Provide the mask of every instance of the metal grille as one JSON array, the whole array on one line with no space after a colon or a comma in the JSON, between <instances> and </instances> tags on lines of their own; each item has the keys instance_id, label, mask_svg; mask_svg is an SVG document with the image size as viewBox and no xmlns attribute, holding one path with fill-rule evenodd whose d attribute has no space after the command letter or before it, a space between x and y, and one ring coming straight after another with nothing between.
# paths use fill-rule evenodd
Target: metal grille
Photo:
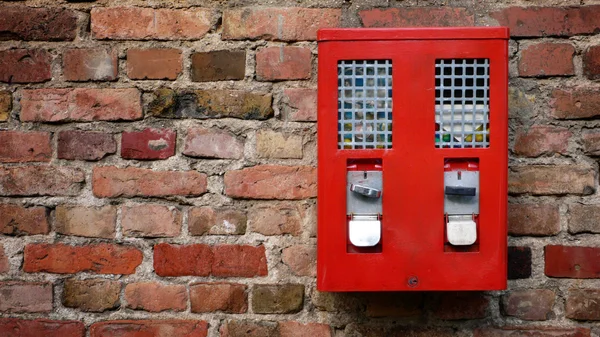
<instances>
[{"instance_id":1,"label":"metal grille","mask_svg":"<svg viewBox=\"0 0 600 337\"><path fill-rule=\"evenodd\" d=\"M436 86L435 113L436 126L435 131L435 146L439 148L489 148L489 59L437 59L435 66L435 82Z\"/></svg>"},{"instance_id":2,"label":"metal grille","mask_svg":"<svg viewBox=\"0 0 600 337\"><path fill-rule=\"evenodd\" d=\"M384 149L392 147L392 65L391 60L347 60L338 62L338 149Z\"/></svg>"}]
</instances>

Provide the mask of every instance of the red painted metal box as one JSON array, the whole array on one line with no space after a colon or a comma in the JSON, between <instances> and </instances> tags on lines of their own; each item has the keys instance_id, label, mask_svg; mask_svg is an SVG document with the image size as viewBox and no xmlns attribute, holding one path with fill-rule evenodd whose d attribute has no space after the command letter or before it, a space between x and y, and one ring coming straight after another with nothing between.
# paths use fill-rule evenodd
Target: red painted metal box
<instances>
[{"instance_id":1,"label":"red painted metal box","mask_svg":"<svg viewBox=\"0 0 600 337\"><path fill-rule=\"evenodd\" d=\"M506 288L507 258L507 126L508 28L473 28L349 29L323 29L318 32L318 282L319 291L497 290Z\"/></svg>"}]
</instances>

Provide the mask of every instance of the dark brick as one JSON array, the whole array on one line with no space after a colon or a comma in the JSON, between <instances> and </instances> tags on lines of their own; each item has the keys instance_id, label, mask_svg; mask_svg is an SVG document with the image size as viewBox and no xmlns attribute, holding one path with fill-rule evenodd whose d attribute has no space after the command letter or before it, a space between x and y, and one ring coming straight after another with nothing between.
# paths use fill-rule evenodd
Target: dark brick
<instances>
[{"instance_id":1,"label":"dark brick","mask_svg":"<svg viewBox=\"0 0 600 337\"><path fill-rule=\"evenodd\" d=\"M203 53L197 53L193 54L191 59L192 63L192 81L200 82L230 80L243 80L245 75L246 51L234 51L224 50L222 51L215 51Z\"/></svg>"},{"instance_id":2,"label":"dark brick","mask_svg":"<svg viewBox=\"0 0 600 337\"><path fill-rule=\"evenodd\" d=\"M486 317L489 300L483 292L445 292L438 295L434 302L433 308L433 312L436 317L445 320L477 319Z\"/></svg>"},{"instance_id":3,"label":"dark brick","mask_svg":"<svg viewBox=\"0 0 600 337\"><path fill-rule=\"evenodd\" d=\"M110 154L115 153L117 148L113 135L107 133L69 130L59 132L58 137L58 158L72 160L83 160L94 161L99 160Z\"/></svg>"},{"instance_id":4,"label":"dark brick","mask_svg":"<svg viewBox=\"0 0 600 337\"><path fill-rule=\"evenodd\" d=\"M0 41L13 40L72 40L76 37L77 23L77 17L74 11L62 8L36 8L21 6L0 6L0 13L2 13L0 20Z\"/></svg>"},{"instance_id":5,"label":"dark brick","mask_svg":"<svg viewBox=\"0 0 600 337\"><path fill-rule=\"evenodd\" d=\"M0 82L15 83L35 83L44 82L52 79L51 70L51 63L52 59L50 54L46 50L36 49L29 50L23 49L14 49L12 50L0 51ZM0 19L0 37L2 32L1 25L2 19Z\"/></svg>"},{"instance_id":6,"label":"dark brick","mask_svg":"<svg viewBox=\"0 0 600 337\"><path fill-rule=\"evenodd\" d=\"M530 247L520 247L512 246L508 248L508 269L507 276L509 280L518 279L525 279L531 277L532 252Z\"/></svg>"},{"instance_id":7,"label":"dark brick","mask_svg":"<svg viewBox=\"0 0 600 337\"><path fill-rule=\"evenodd\" d=\"M121 282L102 279L89 279L83 280L69 279L65 281L62 302L65 307L77 308L84 311L93 312L102 312L108 310L117 308L120 303L119 297L121 289Z\"/></svg>"},{"instance_id":8,"label":"dark brick","mask_svg":"<svg viewBox=\"0 0 600 337\"><path fill-rule=\"evenodd\" d=\"M295 313L302 310L304 297L304 285L300 284L268 285L255 285L252 291L252 308L255 313L263 314L276 313L286 314L289 313Z\"/></svg>"},{"instance_id":9,"label":"dark brick","mask_svg":"<svg viewBox=\"0 0 600 337\"><path fill-rule=\"evenodd\" d=\"M582 58L583 64L583 70L584 74L587 78L592 80L600 78L600 46L592 46L585 51Z\"/></svg>"}]
</instances>

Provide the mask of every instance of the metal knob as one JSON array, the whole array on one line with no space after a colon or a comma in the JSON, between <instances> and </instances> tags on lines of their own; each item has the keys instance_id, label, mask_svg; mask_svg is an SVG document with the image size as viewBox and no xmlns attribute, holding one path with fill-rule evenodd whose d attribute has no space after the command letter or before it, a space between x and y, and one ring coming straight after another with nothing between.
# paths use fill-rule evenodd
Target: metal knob
<instances>
[{"instance_id":1,"label":"metal knob","mask_svg":"<svg viewBox=\"0 0 600 337\"><path fill-rule=\"evenodd\" d=\"M381 190L380 190L366 186L354 184L351 184L350 189L352 192L371 198L379 198L381 195Z\"/></svg>"}]
</instances>

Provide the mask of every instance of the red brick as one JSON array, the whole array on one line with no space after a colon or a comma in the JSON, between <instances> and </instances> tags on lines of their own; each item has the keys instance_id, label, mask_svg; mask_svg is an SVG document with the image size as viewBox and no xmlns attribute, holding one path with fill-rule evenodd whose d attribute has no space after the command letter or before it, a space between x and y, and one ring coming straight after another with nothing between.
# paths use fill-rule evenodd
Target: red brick
<instances>
[{"instance_id":1,"label":"red brick","mask_svg":"<svg viewBox=\"0 0 600 337\"><path fill-rule=\"evenodd\" d=\"M508 204L508 231L510 235L517 236L542 236L555 235L560 232L560 219L558 206L549 204Z\"/></svg>"},{"instance_id":2,"label":"red brick","mask_svg":"<svg viewBox=\"0 0 600 337\"><path fill-rule=\"evenodd\" d=\"M117 146L113 135L100 132L94 132L71 130L61 131L58 134L58 146L57 155L59 159L96 161L101 159L108 155L116 152Z\"/></svg>"},{"instance_id":3,"label":"red brick","mask_svg":"<svg viewBox=\"0 0 600 337\"><path fill-rule=\"evenodd\" d=\"M220 311L228 313L246 313L248 307L246 290L247 286L242 284L228 283L201 283L192 285L190 287L191 312L198 313L213 312Z\"/></svg>"},{"instance_id":4,"label":"red brick","mask_svg":"<svg viewBox=\"0 0 600 337\"><path fill-rule=\"evenodd\" d=\"M256 134L256 151L259 157L267 158L296 159L301 159L303 156L303 138L302 134L296 134L299 132L280 132L269 130L259 130Z\"/></svg>"},{"instance_id":5,"label":"red brick","mask_svg":"<svg viewBox=\"0 0 600 337\"><path fill-rule=\"evenodd\" d=\"M121 157L128 159L148 160L169 158L175 154L176 132L169 129L161 129L147 128L141 131L123 132L121 140Z\"/></svg>"},{"instance_id":6,"label":"red brick","mask_svg":"<svg viewBox=\"0 0 600 337\"><path fill-rule=\"evenodd\" d=\"M600 233L600 223L596 220L600 218L600 205L589 205L573 204L569 206L569 219L568 224L569 232L574 234L581 233Z\"/></svg>"},{"instance_id":7,"label":"red brick","mask_svg":"<svg viewBox=\"0 0 600 337\"><path fill-rule=\"evenodd\" d=\"M90 237L111 238L115 238L115 229L117 214L117 210L115 206L92 207L82 206L74 206L58 205L55 211L55 231L60 234Z\"/></svg>"},{"instance_id":8,"label":"red brick","mask_svg":"<svg viewBox=\"0 0 600 337\"><path fill-rule=\"evenodd\" d=\"M7 273L10 271L10 262L8 257L6 254L3 244L0 244L0 274Z\"/></svg>"},{"instance_id":9,"label":"red brick","mask_svg":"<svg viewBox=\"0 0 600 337\"><path fill-rule=\"evenodd\" d=\"M600 321L600 289L570 289L567 295L565 305L565 317L578 320Z\"/></svg>"},{"instance_id":10,"label":"red brick","mask_svg":"<svg viewBox=\"0 0 600 337\"><path fill-rule=\"evenodd\" d=\"M165 244L167 243L161 243L154 246L154 268L157 275L162 276L206 276L210 275L214 258L214 255L211 247L203 244L196 244L184 246Z\"/></svg>"},{"instance_id":11,"label":"red brick","mask_svg":"<svg viewBox=\"0 0 600 337\"><path fill-rule=\"evenodd\" d=\"M316 197L316 169L308 166L289 166L267 165L260 165L252 167L233 171L226 172L224 178L225 192L228 196L236 198L273 199L302 199Z\"/></svg>"},{"instance_id":12,"label":"red brick","mask_svg":"<svg viewBox=\"0 0 600 337\"><path fill-rule=\"evenodd\" d=\"M240 321L228 320L221 325L219 330L220 332L220 337L280 337L278 326L274 322L262 321Z\"/></svg>"},{"instance_id":13,"label":"red brick","mask_svg":"<svg viewBox=\"0 0 600 337\"><path fill-rule=\"evenodd\" d=\"M64 52L63 57L63 75L67 81L109 81L116 80L118 76L118 63L116 50L110 50L103 48L91 48L89 49L69 49Z\"/></svg>"},{"instance_id":14,"label":"red brick","mask_svg":"<svg viewBox=\"0 0 600 337\"><path fill-rule=\"evenodd\" d=\"M40 166L13 166L9 167L0 168L0 195L7 196L32 196L43 195L66 196L73 196L79 194L85 179L84 173L80 168L64 167Z\"/></svg>"},{"instance_id":15,"label":"red brick","mask_svg":"<svg viewBox=\"0 0 600 337\"><path fill-rule=\"evenodd\" d=\"M574 70L573 57L575 53L574 47L568 43L538 43L527 47L522 50L518 65L519 75L523 77L537 77L560 76L565 76L574 75Z\"/></svg>"},{"instance_id":16,"label":"red brick","mask_svg":"<svg viewBox=\"0 0 600 337\"><path fill-rule=\"evenodd\" d=\"M135 120L142 118L141 96L139 90L134 88L122 89L102 89L77 88L73 89L44 89L22 90L20 121L43 122L56 122L79 121L83 122L100 121Z\"/></svg>"},{"instance_id":17,"label":"red brick","mask_svg":"<svg viewBox=\"0 0 600 337\"><path fill-rule=\"evenodd\" d=\"M267 262L265 252L265 247L261 245L257 247L244 245L218 245L213 248L214 254L214 259L212 267L212 275L222 277L244 277L265 276L268 274L267 267Z\"/></svg>"},{"instance_id":18,"label":"red brick","mask_svg":"<svg viewBox=\"0 0 600 337\"><path fill-rule=\"evenodd\" d=\"M94 38L99 39L138 40L154 40L201 39L212 27L214 14L213 10L201 8L171 9L161 9L130 7L112 7L108 8L96 7L91 10L91 31Z\"/></svg>"},{"instance_id":19,"label":"red brick","mask_svg":"<svg viewBox=\"0 0 600 337\"><path fill-rule=\"evenodd\" d=\"M501 26L508 26L512 37L568 36L583 34L594 34L600 27L600 6L582 6L580 7L565 8L539 7L508 7L496 12L492 12L491 16L497 20Z\"/></svg>"},{"instance_id":20,"label":"red brick","mask_svg":"<svg viewBox=\"0 0 600 337\"><path fill-rule=\"evenodd\" d=\"M433 311L434 315L439 319L448 320L473 319L477 319L486 317L489 300L482 292L448 292L444 293L440 293L434 306Z\"/></svg>"},{"instance_id":21,"label":"red brick","mask_svg":"<svg viewBox=\"0 0 600 337\"><path fill-rule=\"evenodd\" d=\"M223 39L230 39L240 40L249 39L262 39L287 41L310 40L316 40L318 29L325 28L339 27L341 24L341 9L327 8L305 8L289 7L287 8L249 8L225 10L223 16Z\"/></svg>"},{"instance_id":22,"label":"red brick","mask_svg":"<svg viewBox=\"0 0 600 337\"><path fill-rule=\"evenodd\" d=\"M138 204L140 205L123 206L122 210L121 221L124 236L133 237L173 237L179 235L181 231L182 215L178 208L155 204Z\"/></svg>"},{"instance_id":23,"label":"red brick","mask_svg":"<svg viewBox=\"0 0 600 337\"><path fill-rule=\"evenodd\" d=\"M49 226L47 217L48 213L45 207L30 207L26 208L22 206L13 204L0 204L0 232L6 235L15 235L28 234L32 235L37 234L49 234Z\"/></svg>"},{"instance_id":24,"label":"red brick","mask_svg":"<svg viewBox=\"0 0 600 337\"><path fill-rule=\"evenodd\" d=\"M189 210L188 217L188 224L190 235L204 235L208 234L213 235L226 235L230 234L241 235L246 232L247 221L247 217L244 212L233 209L214 209L210 207L194 207Z\"/></svg>"},{"instance_id":25,"label":"red brick","mask_svg":"<svg viewBox=\"0 0 600 337\"><path fill-rule=\"evenodd\" d=\"M364 10L359 12L364 27L419 27L442 26L474 26L474 16L469 10L462 8L456 8L440 7L436 8L428 7L422 7L418 8L402 8L374 9Z\"/></svg>"},{"instance_id":26,"label":"red brick","mask_svg":"<svg viewBox=\"0 0 600 337\"><path fill-rule=\"evenodd\" d=\"M119 296L121 291L121 283L117 281L113 281L104 279L87 279L83 280L71 279L67 279L64 284L64 288L62 296L62 302L65 307L76 308L83 311L90 312L104 312L104 311L118 308L120 304Z\"/></svg>"},{"instance_id":27,"label":"red brick","mask_svg":"<svg viewBox=\"0 0 600 337\"><path fill-rule=\"evenodd\" d=\"M51 139L50 133L46 132L26 131L28 132L16 131L0 131L0 144L3 144L0 148L0 162L49 162L52 156Z\"/></svg>"},{"instance_id":28,"label":"red brick","mask_svg":"<svg viewBox=\"0 0 600 337\"><path fill-rule=\"evenodd\" d=\"M577 119L594 117L600 115L600 97L597 93L597 91L584 88L571 88L566 90L556 89L552 92L552 99L551 104L553 108L552 113L553 117L559 119Z\"/></svg>"},{"instance_id":29,"label":"red brick","mask_svg":"<svg viewBox=\"0 0 600 337\"><path fill-rule=\"evenodd\" d=\"M517 133L515 142L514 151L517 155L532 157L537 157L541 155L554 154L567 154L568 143L572 135L568 128L542 125L534 125L525 132L521 131Z\"/></svg>"},{"instance_id":30,"label":"red brick","mask_svg":"<svg viewBox=\"0 0 600 337\"><path fill-rule=\"evenodd\" d=\"M297 88L288 88L283 90L283 103L282 114L284 119L288 121L308 122L317 121L317 89Z\"/></svg>"},{"instance_id":31,"label":"red brick","mask_svg":"<svg viewBox=\"0 0 600 337\"><path fill-rule=\"evenodd\" d=\"M302 217L299 206L291 203L275 203L277 204L261 205L259 204L252 207L249 212L248 217L249 231L260 233L264 235L279 235L290 234L296 236L300 235L302 231Z\"/></svg>"},{"instance_id":32,"label":"red brick","mask_svg":"<svg viewBox=\"0 0 600 337\"><path fill-rule=\"evenodd\" d=\"M191 73L192 81L201 82L231 80L243 80L245 76L246 52L242 50L222 50L218 51L195 53L191 55Z\"/></svg>"},{"instance_id":33,"label":"red brick","mask_svg":"<svg viewBox=\"0 0 600 337\"><path fill-rule=\"evenodd\" d=\"M51 68L52 57L46 50L34 49L30 50L20 49L13 49L11 50L0 51L0 82L15 83L35 83L44 82L52 79ZM3 25L0 20L0 27Z\"/></svg>"},{"instance_id":34,"label":"red brick","mask_svg":"<svg viewBox=\"0 0 600 337\"><path fill-rule=\"evenodd\" d=\"M591 46L584 52L582 56L583 68L583 72L585 76L589 79L600 79L600 46ZM600 14L599 17L600 20Z\"/></svg>"},{"instance_id":35,"label":"red brick","mask_svg":"<svg viewBox=\"0 0 600 337\"><path fill-rule=\"evenodd\" d=\"M257 79L261 81L292 80L307 79L311 78L312 57L310 49L302 47L288 46L282 46L278 47L269 47L259 50L256 54L256 69Z\"/></svg>"},{"instance_id":36,"label":"red brick","mask_svg":"<svg viewBox=\"0 0 600 337\"><path fill-rule=\"evenodd\" d=\"M256 284L252 290L252 309L254 313L261 314L287 314L296 313L302 310L304 298L304 284L279 284L275 285L265 284Z\"/></svg>"},{"instance_id":37,"label":"red brick","mask_svg":"<svg viewBox=\"0 0 600 337\"><path fill-rule=\"evenodd\" d=\"M590 337L590 330L585 328L569 328L555 327L549 326L551 327L515 327L493 328L478 328L474 330L473 337L531 337L535 336L554 337Z\"/></svg>"},{"instance_id":38,"label":"red brick","mask_svg":"<svg viewBox=\"0 0 600 337\"><path fill-rule=\"evenodd\" d=\"M127 302L127 307L137 310L143 310L151 312L159 312L167 310L182 311L186 310L187 306L187 290L185 285L165 285L153 282L139 282L128 284L125 288L125 299Z\"/></svg>"},{"instance_id":39,"label":"red brick","mask_svg":"<svg viewBox=\"0 0 600 337\"><path fill-rule=\"evenodd\" d=\"M367 301L365 314L369 317L413 317L421 315L423 313L424 301L424 297L422 293L412 292L385 292L381 293L377 292L365 293L366 301Z\"/></svg>"},{"instance_id":40,"label":"red brick","mask_svg":"<svg viewBox=\"0 0 600 337\"><path fill-rule=\"evenodd\" d=\"M13 282L0 282L0 292L2 295L2 301L0 301L0 312L21 313L50 312L53 308L52 299L53 301L52 284L48 283L35 283Z\"/></svg>"},{"instance_id":41,"label":"red brick","mask_svg":"<svg viewBox=\"0 0 600 337\"><path fill-rule=\"evenodd\" d=\"M234 159L239 159L243 157L244 146L243 142L238 140L234 135L228 132L215 129L210 129L201 127L189 128L185 140L185 145L183 151L184 155L192 157L211 158Z\"/></svg>"},{"instance_id":42,"label":"red brick","mask_svg":"<svg viewBox=\"0 0 600 337\"><path fill-rule=\"evenodd\" d=\"M94 167L92 176L93 180L92 184L94 195L98 197L122 197L145 196L170 196L174 195L189 196L197 196L206 192L207 186L207 175L194 171L157 171L150 169L132 168L119 168L111 166L106 166L102 167Z\"/></svg>"},{"instance_id":43,"label":"red brick","mask_svg":"<svg viewBox=\"0 0 600 337\"><path fill-rule=\"evenodd\" d=\"M0 335L7 337L37 337L41 336L48 337L85 337L85 326L83 322L75 321L64 321L40 319L34 320L26 320L15 318L0 318Z\"/></svg>"},{"instance_id":44,"label":"red brick","mask_svg":"<svg viewBox=\"0 0 600 337\"><path fill-rule=\"evenodd\" d=\"M316 276L316 246L294 245L283 249L282 254L282 262L286 264L296 276L309 276L313 277Z\"/></svg>"},{"instance_id":45,"label":"red brick","mask_svg":"<svg viewBox=\"0 0 600 337\"><path fill-rule=\"evenodd\" d=\"M583 279L592 278L600 278L600 248L594 247L566 246L558 245L549 245L545 247L545 274L550 277L567 278L579 278Z\"/></svg>"},{"instance_id":46,"label":"red brick","mask_svg":"<svg viewBox=\"0 0 600 337\"><path fill-rule=\"evenodd\" d=\"M555 294L552 290L546 289L526 289L512 291L508 294L502 297L502 302L504 314L508 316L513 316L523 320L547 320L549 315L552 311L555 300Z\"/></svg>"},{"instance_id":47,"label":"red brick","mask_svg":"<svg viewBox=\"0 0 600 337\"><path fill-rule=\"evenodd\" d=\"M127 54L127 76L131 79L163 79L174 80L178 77L182 70L182 54L181 50L175 49L128 49Z\"/></svg>"},{"instance_id":48,"label":"red brick","mask_svg":"<svg viewBox=\"0 0 600 337\"><path fill-rule=\"evenodd\" d=\"M186 337L206 337L208 332L208 322L197 320L117 320L115 321L106 321L94 323L90 327L90 337L173 337L177 336Z\"/></svg>"},{"instance_id":49,"label":"red brick","mask_svg":"<svg viewBox=\"0 0 600 337\"><path fill-rule=\"evenodd\" d=\"M582 138L582 143L584 152L588 155L595 156L600 156L600 132L594 132L583 133Z\"/></svg>"},{"instance_id":50,"label":"red brick","mask_svg":"<svg viewBox=\"0 0 600 337\"><path fill-rule=\"evenodd\" d=\"M531 165L527 166L518 166L510 168L508 188L510 194L518 194L529 193L533 195L558 195L571 194L586 195L593 194L595 190L595 172L590 168L585 166L571 165L558 165L554 166L536 165Z\"/></svg>"},{"instance_id":51,"label":"red brick","mask_svg":"<svg viewBox=\"0 0 600 337\"><path fill-rule=\"evenodd\" d=\"M142 253L137 249L132 247L103 243L99 244L90 244L83 246L72 246L61 244L28 244L25 248L23 270L28 273L45 272L63 274L82 272L87 272L99 274L133 274L136 268L142 261Z\"/></svg>"},{"instance_id":52,"label":"red brick","mask_svg":"<svg viewBox=\"0 0 600 337\"><path fill-rule=\"evenodd\" d=\"M331 337L332 335L330 326L326 324L316 323L308 323L304 324L299 322L289 321L285 321L281 322L278 322L280 337L301 337L305 336L318 337Z\"/></svg>"},{"instance_id":53,"label":"red brick","mask_svg":"<svg viewBox=\"0 0 600 337\"><path fill-rule=\"evenodd\" d=\"M509 280L520 279L526 279L531 277L532 260L531 247L508 246L508 266L507 277Z\"/></svg>"},{"instance_id":54,"label":"red brick","mask_svg":"<svg viewBox=\"0 0 600 337\"><path fill-rule=\"evenodd\" d=\"M0 11L3 15L0 21L0 30L2 33L0 40L72 40L75 38L77 29L77 17L76 12L63 8L35 8L23 6L0 6Z\"/></svg>"}]
</instances>

